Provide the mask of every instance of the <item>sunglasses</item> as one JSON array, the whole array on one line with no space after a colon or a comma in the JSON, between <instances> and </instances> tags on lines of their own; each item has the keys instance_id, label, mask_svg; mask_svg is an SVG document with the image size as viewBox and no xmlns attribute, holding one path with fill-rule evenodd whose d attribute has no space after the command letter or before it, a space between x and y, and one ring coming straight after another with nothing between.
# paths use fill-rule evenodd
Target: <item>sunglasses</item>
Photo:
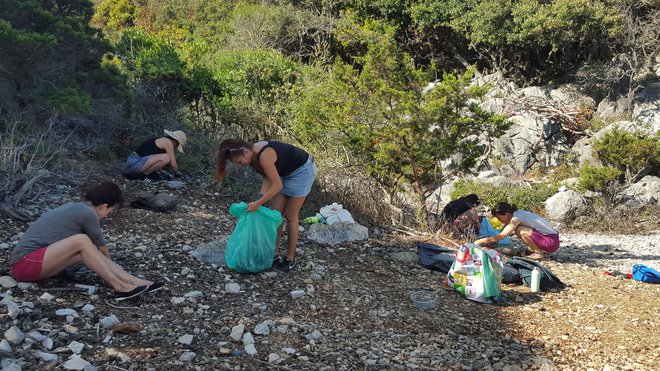
<instances>
[{"instance_id":1,"label":"sunglasses","mask_svg":"<svg viewBox=\"0 0 660 371\"><path fill-rule=\"evenodd\" d=\"M226 150L226 154L228 157L232 157L242 153L246 151L248 149L244 147L238 147L240 148L228 149Z\"/></svg>"}]
</instances>

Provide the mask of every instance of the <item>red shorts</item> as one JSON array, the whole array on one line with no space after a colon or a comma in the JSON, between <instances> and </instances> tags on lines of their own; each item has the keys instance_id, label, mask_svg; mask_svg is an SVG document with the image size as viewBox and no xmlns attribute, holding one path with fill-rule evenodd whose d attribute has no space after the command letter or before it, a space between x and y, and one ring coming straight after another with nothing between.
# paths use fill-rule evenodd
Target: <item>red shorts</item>
<instances>
[{"instance_id":1,"label":"red shorts","mask_svg":"<svg viewBox=\"0 0 660 371\"><path fill-rule=\"evenodd\" d=\"M559 235L557 234L548 235L544 235L536 230L532 230L531 238L538 247L542 250L549 253L553 253L558 250L560 245L559 242Z\"/></svg>"},{"instance_id":2,"label":"red shorts","mask_svg":"<svg viewBox=\"0 0 660 371\"><path fill-rule=\"evenodd\" d=\"M37 282L40 278L44 256L48 246L46 246L30 253L21 258L11 266L12 274L16 280L26 282Z\"/></svg>"}]
</instances>

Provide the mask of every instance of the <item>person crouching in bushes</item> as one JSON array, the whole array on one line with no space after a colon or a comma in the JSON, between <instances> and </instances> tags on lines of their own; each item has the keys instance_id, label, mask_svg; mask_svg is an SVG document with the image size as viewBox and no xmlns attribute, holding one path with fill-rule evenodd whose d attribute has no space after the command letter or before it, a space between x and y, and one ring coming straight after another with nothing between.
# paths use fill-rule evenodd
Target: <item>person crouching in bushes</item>
<instances>
[{"instance_id":1,"label":"person crouching in bushes","mask_svg":"<svg viewBox=\"0 0 660 371\"><path fill-rule=\"evenodd\" d=\"M461 197L448 203L443 209L441 215L441 221L444 223L440 229L440 232L445 233L454 238L468 238L478 235L480 227L480 219L477 208L480 204L477 194L469 194L469 195Z\"/></svg>"},{"instance_id":2,"label":"person crouching in bushes","mask_svg":"<svg viewBox=\"0 0 660 371\"><path fill-rule=\"evenodd\" d=\"M82 263L97 274L115 290L115 299L119 301L133 297L145 292L153 292L161 289L165 282L154 282L138 278L126 272L112 260L99 222L120 207L122 202L121 191L116 183L107 182L88 190L85 194L86 202L69 203L48 211L31 224L12 251L10 257L11 272L18 281L36 282L53 276L78 263Z\"/></svg>"},{"instance_id":3,"label":"person crouching in bushes","mask_svg":"<svg viewBox=\"0 0 660 371\"><path fill-rule=\"evenodd\" d=\"M476 245L483 246L498 242L513 232L529 247L535 252L527 258L540 260L545 258L544 253L555 253L560 247L559 235L558 231L553 228L547 220L536 214L531 212L517 209L515 205L511 205L504 202L500 202L491 211L492 215L504 224L504 229L495 236L479 239L474 242Z\"/></svg>"},{"instance_id":4,"label":"person crouching in bushes","mask_svg":"<svg viewBox=\"0 0 660 371\"><path fill-rule=\"evenodd\" d=\"M180 130L172 131L164 130L164 135L160 137L152 137L142 142L129 156L123 165L121 170L123 175L128 178L144 180L146 183L150 182L164 180L169 180L174 177L178 178L181 176L175 154L175 149L182 153L187 140L186 134ZM169 165L173 173L172 175L162 169Z\"/></svg>"},{"instance_id":5,"label":"person crouching in bushes","mask_svg":"<svg viewBox=\"0 0 660 371\"><path fill-rule=\"evenodd\" d=\"M250 145L240 139L229 139L222 142L219 146L215 177L216 181L222 181L226 174L226 161L243 166L250 166L262 176L261 194L258 199L248 204L247 212L253 212L270 200L272 208L279 211L286 221L287 229L287 244L286 255L274 258L273 267L278 270L288 272L294 268L296 264L295 256L296 252L299 232L299 212L311 188L316 175L316 166L311 157L307 152L293 145L276 141L260 141ZM279 225L276 242L279 243L282 233L283 225Z\"/></svg>"}]
</instances>

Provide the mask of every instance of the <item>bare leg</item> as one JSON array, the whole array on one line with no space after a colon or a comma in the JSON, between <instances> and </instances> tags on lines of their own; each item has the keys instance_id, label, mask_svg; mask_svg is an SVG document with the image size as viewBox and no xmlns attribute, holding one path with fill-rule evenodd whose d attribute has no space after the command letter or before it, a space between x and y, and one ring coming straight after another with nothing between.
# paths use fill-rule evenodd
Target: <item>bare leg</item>
<instances>
[{"instance_id":1,"label":"bare leg","mask_svg":"<svg viewBox=\"0 0 660 371\"><path fill-rule=\"evenodd\" d=\"M75 264L82 262L89 268L100 276L118 292L127 292L132 290L139 286L130 282L139 279L128 274L101 253L91 241L87 235L82 234L78 234L51 244L45 252L40 279L51 277L58 273ZM131 279L124 281L121 276L127 277L131 277Z\"/></svg>"},{"instance_id":2,"label":"bare leg","mask_svg":"<svg viewBox=\"0 0 660 371\"><path fill-rule=\"evenodd\" d=\"M536 244L532 239L531 236L533 230L531 228L524 226L519 226L515 231L516 235L528 246L533 250L537 252L542 252L542 251Z\"/></svg>"},{"instance_id":3,"label":"bare leg","mask_svg":"<svg viewBox=\"0 0 660 371\"><path fill-rule=\"evenodd\" d=\"M307 196L301 197L288 197L284 214L287 222L287 257L290 261L294 261L295 257L299 233L299 212Z\"/></svg>"},{"instance_id":4,"label":"bare leg","mask_svg":"<svg viewBox=\"0 0 660 371\"><path fill-rule=\"evenodd\" d=\"M160 170L164 167L170 163L169 158L167 154L154 154L156 155L151 155L144 165L140 170L141 173L148 175L152 173Z\"/></svg>"},{"instance_id":5,"label":"bare leg","mask_svg":"<svg viewBox=\"0 0 660 371\"><path fill-rule=\"evenodd\" d=\"M281 194L277 194L272 200L271 207L272 205L272 209L279 211L284 218L285 209L287 200L287 196ZM279 225L277 230L276 247L276 255L280 243L283 232L283 228L285 221L284 219L283 222Z\"/></svg>"}]
</instances>

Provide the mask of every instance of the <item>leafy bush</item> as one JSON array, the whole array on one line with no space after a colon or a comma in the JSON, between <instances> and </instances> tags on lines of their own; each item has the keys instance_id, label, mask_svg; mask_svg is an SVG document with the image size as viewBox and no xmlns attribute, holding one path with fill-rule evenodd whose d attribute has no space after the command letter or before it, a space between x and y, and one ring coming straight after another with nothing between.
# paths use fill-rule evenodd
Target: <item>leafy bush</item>
<instances>
[{"instance_id":1,"label":"leafy bush","mask_svg":"<svg viewBox=\"0 0 660 371\"><path fill-rule=\"evenodd\" d=\"M597 166L585 165L580 168L580 180L578 184L578 188L583 191L588 190L599 192L603 191L611 185L618 182L618 180L622 174L620 170L614 167L603 167Z\"/></svg>"},{"instance_id":2,"label":"leafy bush","mask_svg":"<svg viewBox=\"0 0 660 371\"><path fill-rule=\"evenodd\" d=\"M544 201L557 192L557 186L543 183L538 183L534 184L530 187L520 186L515 186L503 188L494 186L493 184L468 181L456 181L451 194L452 199L469 194L474 193L478 195L483 204L493 208L498 202L507 202L511 204L515 204L518 208L535 212L542 210Z\"/></svg>"},{"instance_id":3,"label":"leafy bush","mask_svg":"<svg viewBox=\"0 0 660 371\"><path fill-rule=\"evenodd\" d=\"M83 92L76 88L72 87L63 87L54 89L46 95L50 105L58 112L66 114L81 114L86 115L90 113L91 109L91 98L88 93Z\"/></svg>"},{"instance_id":4,"label":"leafy bush","mask_svg":"<svg viewBox=\"0 0 660 371\"><path fill-rule=\"evenodd\" d=\"M642 136L630 133L615 127L613 130L607 133L599 140L595 141L594 146L599 158L603 163L617 168L623 172L629 171L632 176L645 171L653 175L658 175L660 172L660 132L654 136Z\"/></svg>"}]
</instances>

